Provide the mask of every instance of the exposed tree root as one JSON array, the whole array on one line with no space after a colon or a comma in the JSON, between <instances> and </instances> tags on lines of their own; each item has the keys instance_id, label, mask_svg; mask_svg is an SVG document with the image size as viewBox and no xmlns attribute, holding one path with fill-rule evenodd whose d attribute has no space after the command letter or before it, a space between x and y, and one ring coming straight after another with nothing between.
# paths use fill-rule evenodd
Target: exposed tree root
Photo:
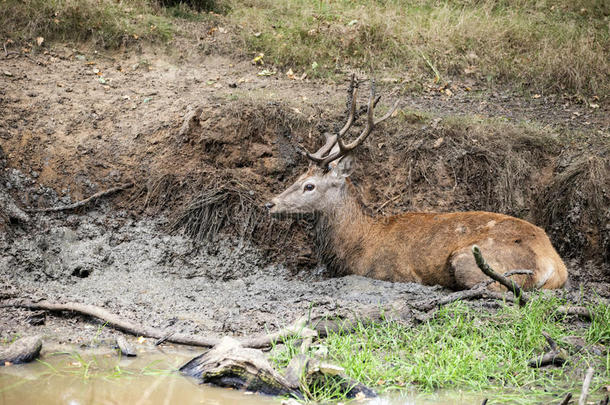
<instances>
[{"instance_id":1,"label":"exposed tree root","mask_svg":"<svg viewBox=\"0 0 610 405\"><path fill-rule=\"evenodd\" d=\"M129 182L122 185L105 190L99 192L85 199L69 205L57 207L41 208L34 208L25 210L28 212L57 212L62 211L71 210L82 207L93 201L97 200L99 198L121 191L131 187L135 184L133 182Z\"/></svg>"}]
</instances>

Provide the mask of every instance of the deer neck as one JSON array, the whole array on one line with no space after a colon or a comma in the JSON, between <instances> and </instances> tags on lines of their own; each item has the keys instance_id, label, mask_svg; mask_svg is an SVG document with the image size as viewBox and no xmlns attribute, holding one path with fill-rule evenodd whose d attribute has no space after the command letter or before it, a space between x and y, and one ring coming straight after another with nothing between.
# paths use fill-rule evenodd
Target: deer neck
<instances>
[{"instance_id":1,"label":"deer neck","mask_svg":"<svg viewBox=\"0 0 610 405\"><path fill-rule=\"evenodd\" d=\"M371 217L367 216L363 210L362 204L357 195L355 188L348 180L341 201L333 205L332 209L322 214L318 221L316 232L316 246L319 259L326 265L331 274L338 275L351 274L355 272L358 260L362 257L362 253L374 221Z\"/></svg>"}]
</instances>

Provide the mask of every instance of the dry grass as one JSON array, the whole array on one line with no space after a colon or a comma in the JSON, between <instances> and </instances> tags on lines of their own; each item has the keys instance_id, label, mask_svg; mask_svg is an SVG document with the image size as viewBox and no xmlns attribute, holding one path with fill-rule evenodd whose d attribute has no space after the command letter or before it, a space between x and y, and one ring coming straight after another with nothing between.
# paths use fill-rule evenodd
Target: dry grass
<instances>
[{"instance_id":1,"label":"dry grass","mask_svg":"<svg viewBox=\"0 0 610 405\"><path fill-rule=\"evenodd\" d=\"M310 75L330 75L338 67L388 73L409 80L435 77L435 70L443 78L471 75L480 79L520 85L535 91L563 91L607 95L610 88L608 77L610 70L610 42L608 32L609 7L607 2L596 0L574 2L528 1L509 2L485 0L475 1L442 1L422 0L411 2L400 0L375 1L371 0L323 2L310 0L292 1L251 0L234 4L230 19L243 28L243 41L254 52L263 52L267 60L283 67L309 71Z\"/></svg>"},{"instance_id":2,"label":"dry grass","mask_svg":"<svg viewBox=\"0 0 610 405\"><path fill-rule=\"evenodd\" d=\"M4 40L9 39L21 43L33 42L36 37L43 37L47 41L59 41L71 43L90 41L96 45L105 48L115 48L140 41L165 41L172 37L174 31L168 18L164 16L160 9L147 0L135 0L127 2L120 2L109 0L0 0L0 38Z\"/></svg>"}]
</instances>

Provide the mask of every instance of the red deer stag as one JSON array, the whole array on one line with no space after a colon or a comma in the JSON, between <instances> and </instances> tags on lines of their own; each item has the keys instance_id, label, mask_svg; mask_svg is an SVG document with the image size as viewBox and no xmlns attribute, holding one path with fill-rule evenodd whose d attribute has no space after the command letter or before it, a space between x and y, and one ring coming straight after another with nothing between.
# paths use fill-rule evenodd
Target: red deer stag
<instances>
[{"instance_id":1,"label":"red deer stag","mask_svg":"<svg viewBox=\"0 0 610 405\"><path fill-rule=\"evenodd\" d=\"M405 213L389 217L373 218L363 212L356 190L348 178L352 168L352 152L365 141L376 125L391 116L397 107L398 102L379 120L374 119L373 111L377 100L372 82L365 128L353 142L347 143L344 137L354 121L356 110L357 85L352 76L351 103L346 124L336 135L326 134L326 143L316 153L305 153L315 163L288 188L265 205L273 216L292 216L304 214L318 214L325 224L320 242L321 258L329 265L338 266L344 274L354 274L388 281L413 282L429 285L440 285L457 290L470 288L480 282L489 279L477 267L471 249L474 244L478 245L490 265L500 273L518 269L530 269L534 274L518 275L511 277L525 289L540 288L555 289L564 286L567 276L566 267L543 230L529 222L499 213L480 212L428 213Z\"/></svg>"}]
</instances>

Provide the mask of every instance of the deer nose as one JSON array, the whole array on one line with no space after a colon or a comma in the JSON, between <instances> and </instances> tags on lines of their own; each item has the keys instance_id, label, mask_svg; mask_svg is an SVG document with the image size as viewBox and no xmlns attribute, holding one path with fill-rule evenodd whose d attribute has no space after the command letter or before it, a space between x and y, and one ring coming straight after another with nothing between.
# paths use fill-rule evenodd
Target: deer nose
<instances>
[{"instance_id":1,"label":"deer nose","mask_svg":"<svg viewBox=\"0 0 610 405\"><path fill-rule=\"evenodd\" d=\"M268 202L263 206L269 210L275 206L276 205L272 202Z\"/></svg>"}]
</instances>

